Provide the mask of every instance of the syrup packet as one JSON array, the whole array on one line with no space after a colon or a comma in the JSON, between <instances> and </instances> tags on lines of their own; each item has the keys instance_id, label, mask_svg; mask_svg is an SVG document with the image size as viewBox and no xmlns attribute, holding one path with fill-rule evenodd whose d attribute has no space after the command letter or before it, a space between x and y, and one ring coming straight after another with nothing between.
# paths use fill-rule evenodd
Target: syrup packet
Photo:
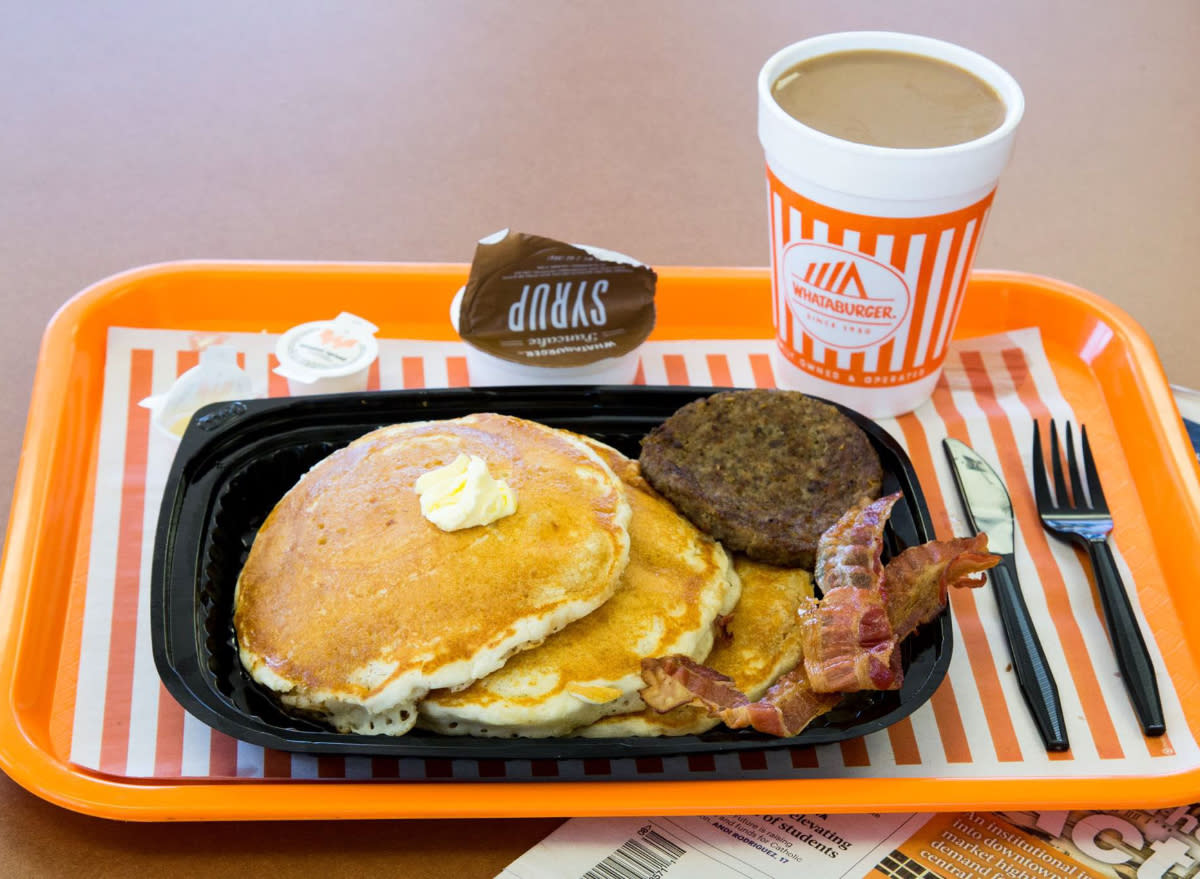
<instances>
[{"instance_id":1,"label":"syrup packet","mask_svg":"<svg viewBox=\"0 0 1200 879\"><path fill-rule=\"evenodd\" d=\"M480 241L458 307L457 330L467 344L498 359L528 366L572 369L630 356L645 341L655 325L654 293L658 275L650 268L625 255L594 247L569 244L542 236L505 230Z\"/></svg>"}]
</instances>

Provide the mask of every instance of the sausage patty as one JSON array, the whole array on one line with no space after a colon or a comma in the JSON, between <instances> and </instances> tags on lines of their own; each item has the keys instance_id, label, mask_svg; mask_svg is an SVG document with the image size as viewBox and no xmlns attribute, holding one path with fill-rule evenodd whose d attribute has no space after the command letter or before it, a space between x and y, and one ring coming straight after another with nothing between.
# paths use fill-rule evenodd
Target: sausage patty
<instances>
[{"instance_id":1,"label":"sausage patty","mask_svg":"<svg viewBox=\"0 0 1200 879\"><path fill-rule=\"evenodd\" d=\"M774 390L742 390L718 393L683 406L642 440L640 463L643 476L700 528L724 543L728 549L743 551L753 559L778 565L813 568L818 537L850 507L879 496L883 476L879 458L865 432L835 407L797 392Z\"/></svg>"}]
</instances>

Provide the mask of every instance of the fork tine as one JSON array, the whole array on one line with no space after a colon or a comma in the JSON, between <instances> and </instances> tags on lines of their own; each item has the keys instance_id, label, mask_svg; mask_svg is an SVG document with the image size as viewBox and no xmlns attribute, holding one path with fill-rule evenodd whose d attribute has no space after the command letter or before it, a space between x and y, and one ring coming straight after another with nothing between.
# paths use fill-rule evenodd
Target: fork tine
<instances>
[{"instance_id":1,"label":"fork tine","mask_svg":"<svg viewBox=\"0 0 1200 879\"><path fill-rule=\"evenodd\" d=\"M1099 512L1108 512L1108 507L1103 491L1102 486L1091 450L1085 425L1081 425L1080 429L1081 433L1083 458L1089 493L1093 508Z\"/></svg>"},{"instance_id":2,"label":"fork tine","mask_svg":"<svg viewBox=\"0 0 1200 879\"><path fill-rule=\"evenodd\" d=\"M1054 509L1054 503L1050 493L1043 456L1039 422L1035 418L1033 436L1033 475L1035 498L1040 514Z\"/></svg>"},{"instance_id":3,"label":"fork tine","mask_svg":"<svg viewBox=\"0 0 1200 879\"><path fill-rule=\"evenodd\" d=\"M1084 509L1088 507L1088 496L1084 487L1077 459L1073 434L1072 422L1067 421L1065 431L1065 441L1068 470L1071 482L1072 496L1076 508Z\"/></svg>"},{"instance_id":4,"label":"fork tine","mask_svg":"<svg viewBox=\"0 0 1200 879\"><path fill-rule=\"evenodd\" d=\"M1050 451L1057 505L1061 507L1070 504L1070 501L1063 472L1061 447L1059 443L1056 423L1052 418L1050 428Z\"/></svg>"}]
</instances>

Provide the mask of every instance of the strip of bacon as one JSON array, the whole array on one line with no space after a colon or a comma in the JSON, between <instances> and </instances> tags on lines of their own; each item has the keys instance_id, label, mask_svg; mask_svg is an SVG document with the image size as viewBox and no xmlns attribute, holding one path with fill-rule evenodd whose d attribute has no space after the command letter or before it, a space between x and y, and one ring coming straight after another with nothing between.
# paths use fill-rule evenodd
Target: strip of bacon
<instances>
[{"instance_id":1,"label":"strip of bacon","mask_svg":"<svg viewBox=\"0 0 1200 879\"><path fill-rule=\"evenodd\" d=\"M802 666L798 666L790 672L781 677L759 701L723 710L720 714L722 721L729 727L735 729L749 727L767 734L785 737L795 736L802 731L817 717L833 709L843 697L841 693L821 694L815 692L806 680Z\"/></svg>"},{"instance_id":2,"label":"strip of bacon","mask_svg":"<svg viewBox=\"0 0 1200 879\"><path fill-rule=\"evenodd\" d=\"M752 702L735 686L731 678L681 655L671 655L666 657L642 659L642 674L648 685L640 694L648 706L662 713L685 704L699 707L734 729L749 727L769 735L790 736L798 734L816 718L832 709L841 700L841 694L818 694L811 689L799 667L780 678L761 700Z\"/></svg>"},{"instance_id":3,"label":"strip of bacon","mask_svg":"<svg viewBox=\"0 0 1200 879\"><path fill-rule=\"evenodd\" d=\"M825 594L844 586L862 589L874 589L882 582L884 567L882 562L884 528L893 508L902 495L897 492L870 503L849 510L832 526L824 532L818 542L817 557L814 578Z\"/></svg>"},{"instance_id":4,"label":"strip of bacon","mask_svg":"<svg viewBox=\"0 0 1200 879\"><path fill-rule=\"evenodd\" d=\"M850 692L865 689L886 690L899 688L902 678L899 643L891 625L881 585L885 576L882 558L886 522L901 494L897 492L846 512L819 540L815 578L825 596L819 601L811 600L799 610L806 677L815 691L823 693Z\"/></svg>"},{"instance_id":5,"label":"strip of bacon","mask_svg":"<svg viewBox=\"0 0 1200 879\"><path fill-rule=\"evenodd\" d=\"M883 588L890 623L898 638L904 639L919 626L936 618L947 604L949 588L976 588L985 582L984 572L1000 562L1000 556L987 553L987 535L982 533L970 538L961 538L948 541L935 541L909 548L888 562L885 571Z\"/></svg>"},{"instance_id":6,"label":"strip of bacon","mask_svg":"<svg viewBox=\"0 0 1200 879\"><path fill-rule=\"evenodd\" d=\"M885 566L883 589L868 590L845 587L835 590L843 613L856 613L859 607L860 630L868 643L862 654L866 659L866 678L898 687L902 679L899 643L919 626L935 619L944 610L950 588L975 588L984 582L983 572L999 563L1000 557L986 552L987 538L984 533L971 538L930 542L904 551ZM751 727L767 734L790 737L798 734L819 716L833 709L846 691L820 692L809 679L804 664L780 678L760 701L723 709L718 716L731 728ZM881 620L878 615L879 605L869 600L855 606L855 600L863 597L863 592L883 593L887 617ZM828 593L820 602L810 599L811 604L823 605L831 599ZM890 637L882 637L885 630L890 630Z\"/></svg>"},{"instance_id":7,"label":"strip of bacon","mask_svg":"<svg viewBox=\"0 0 1200 879\"><path fill-rule=\"evenodd\" d=\"M647 686L639 692L643 700L651 708L661 713L686 704L700 705L716 717L723 710L747 703L747 697L736 688L732 679L683 655L670 655L662 657L642 658L641 672Z\"/></svg>"},{"instance_id":8,"label":"strip of bacon","mask_svg":"<svg viewBox=\"0 0 1200 879\"><path fill-rule=\"evenodd\" d=\"M906 550L883 566L881 562L885 521L899 495L893 495L849 512L823 538L818 553L818 576L824 597L808 600L799 612L805 662L779 679L763 698L752 703L735 685L731 678L681 655L644 659L641 673L648 686L640 692L647 705L662 713L684 704L699 706L731 728L750 727L770 735L793 736L836 705L844 693L865 689L896 689L903 682L899 643L919 626L935 619L946 606L949 588L982 586L983 573L1001 560L988 552L986 534L948 541L934 541Z\"/></svg>"},{"instance_id":9,"label":"strip of bacon","mask_svg":"<svg viewBox=\"0 0 1200 879\"><path fill-rule=\"evenodd\" d=\"M978 586L984 581L976 575L998 563L999 557L986 553L986 535L948 541L934 541L906 550L884 566L881 561L885 523L899 495L895 494L847 513L821 537L818 550L817 577L824 598L807 603L800 611L804 666L810 683L816 692L844 692L898 689L903 681L899 643L920 625L934 619L946 605L949 586Z\"/></svg>"},{"instance_id":10,"label":"strip of bacon","mask_svg":"<svg viewBox=\"0 0 1200 879\"><path fill-rule=\"evenodd\" d=\"M981 573L999 563L1000 557L986 552L987 538L984 533L971 538L929 542L902 552L886 564L882 585L867 590L843 586L826 593L820 601L812 600L800 610L805 670L814 689L818 692L897 689L903 680L899 643L920 626L935 619L946 606L950 587L978 587L985 581Z\"/></svg>"},{"instance_id":11,"label":"strip of bacon","mask_svg":"<svg viewBox=\"0 0 1200 879\"><path fill-rule=\"evenodd\" d=\"M821 600L809 599L800 610L801 641L806 675L814 691L826 693L897 689L902 681L901 653L898 638L892 626L882 590L846 586L830 591Z\"/></svg>"}]
</instances>

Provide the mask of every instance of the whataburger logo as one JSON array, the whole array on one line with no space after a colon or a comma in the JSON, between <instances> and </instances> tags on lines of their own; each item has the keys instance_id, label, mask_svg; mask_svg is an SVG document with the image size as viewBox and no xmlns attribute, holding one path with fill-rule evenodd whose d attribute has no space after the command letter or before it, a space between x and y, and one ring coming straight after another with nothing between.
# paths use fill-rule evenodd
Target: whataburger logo
<instances>
[{"instance_id":1,"label":"whataburger logo","mask_svg":"<svg viewBox=\"0 0 1200 879\"><path fill-rule=\"evenodd\" d=\"M835 246L808 242L796 242L785 250L782 262L782 280L789 309L806 332L822 343L838 348L853 349L869 348L885 341L893 335L907 317L911 296L907 281L894 268L862 254Z\"/></svg>"}]
</instances>

